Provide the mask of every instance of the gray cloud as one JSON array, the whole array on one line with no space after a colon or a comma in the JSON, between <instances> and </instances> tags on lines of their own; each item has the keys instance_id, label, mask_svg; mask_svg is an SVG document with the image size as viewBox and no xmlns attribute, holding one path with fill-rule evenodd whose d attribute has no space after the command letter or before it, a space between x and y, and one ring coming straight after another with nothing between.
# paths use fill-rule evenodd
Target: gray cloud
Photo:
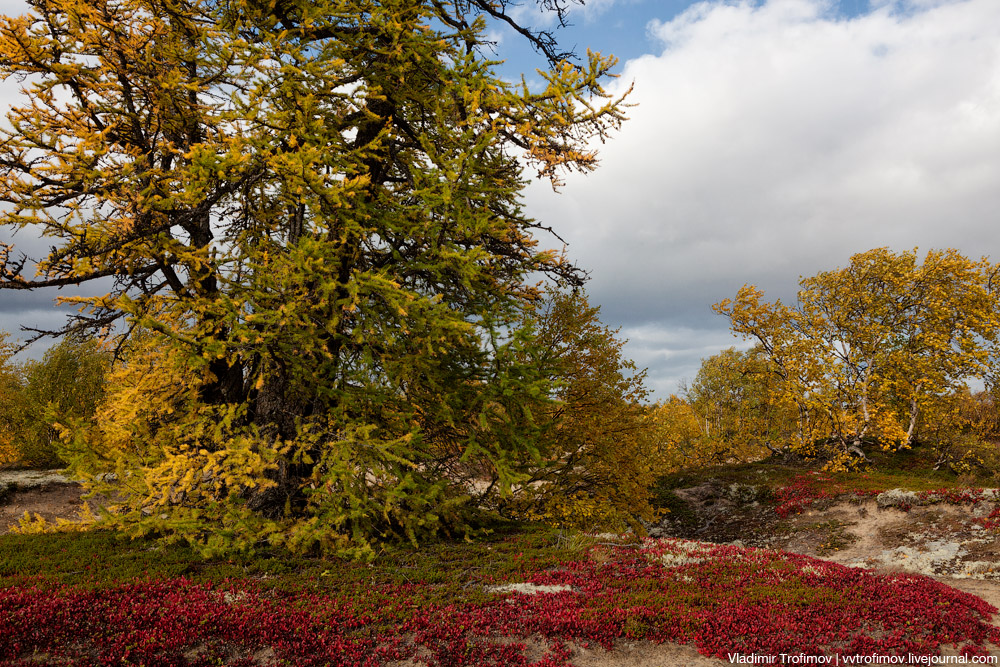
<instances>
[{"instance_id":1,"label":"gray cloud","mask_svg":"<svg viewBox=\"0 0 1000 667\"><path fill-rule=\"evenodd\" d=\"M625 349L638 361L649 359L652 383L661 398L675 389L677 377L693 377L698 365L690 332L705 342L705 357L735 342L727 333L727 323L709 308L749 281L766 291L769 298L793 299L799 277L845 265L852 254L883 245L899 250L954 247L971 256L989 255L1000 262L994 215L1000 204L1000 4L992 0L886 2L871 13L848 20L833 14L830 3L813 0L770 0L765 3L700 3L667 23L653 22L648 29L663 42L663 52L626 62L619 89L635 81L631 118L619 135L602 148L602 166L593 175L569 178L561 196L538 184L527 192L527 210L555 228L570 244L569 255L594 273L589 293L612 325L649 332Z\"/></svg>"},{"instance_id":2,"label":"gray cloud","mask_svg":"<svg viewBox=\"0 0 1000 667\"><path fill-rule=\"evenodd\" d=\"M54 294L41 291L15 290L6 290L0 299L0 318L7 321L0 322L0 329L9 332L16 330L21 318L26 316L28 312L37 312L43 310L51 310Z\"/></svg>"}]
</instances>

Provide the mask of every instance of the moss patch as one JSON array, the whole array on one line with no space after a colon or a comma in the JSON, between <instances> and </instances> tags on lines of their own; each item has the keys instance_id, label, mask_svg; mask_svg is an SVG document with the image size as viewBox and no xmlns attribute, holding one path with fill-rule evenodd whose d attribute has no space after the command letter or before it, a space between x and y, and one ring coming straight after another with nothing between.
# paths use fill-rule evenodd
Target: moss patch
<instances>
[{"instance_id":1,"label":"moss patch","mask_svg":"<svg viewBox=\"0 0 1000 667\"><path fill-rule=\"evenodd\" d=\"M858 538L846 530L851 524L835 519L823 522L819 522L806 526L806 530L819 534L821 540L816 552L823 557L844 549L856 542Z\"/></svg>"}]
</instances>

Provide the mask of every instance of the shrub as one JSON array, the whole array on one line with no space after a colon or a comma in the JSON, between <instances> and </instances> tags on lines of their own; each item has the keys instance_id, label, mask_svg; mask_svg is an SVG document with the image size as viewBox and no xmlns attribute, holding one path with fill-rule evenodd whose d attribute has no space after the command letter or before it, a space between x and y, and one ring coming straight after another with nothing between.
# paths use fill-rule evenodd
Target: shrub
<instances>
[{"instance_id":1,"label":"shrub","mask_svg":"<svg viewBox=\"0 0 1000 667\"><path fill-rule=\"evenodd\" d=\"M104 395L106 375L110 366L111 356L95 339L68 338L46 352L40 361L30 360L21 364L12 364L9 354L0 353L0 460L0 464L39 468L60 467L66 463L60 455L60 426L71 421L89 421Z\"/></svg>"}]
</instances>

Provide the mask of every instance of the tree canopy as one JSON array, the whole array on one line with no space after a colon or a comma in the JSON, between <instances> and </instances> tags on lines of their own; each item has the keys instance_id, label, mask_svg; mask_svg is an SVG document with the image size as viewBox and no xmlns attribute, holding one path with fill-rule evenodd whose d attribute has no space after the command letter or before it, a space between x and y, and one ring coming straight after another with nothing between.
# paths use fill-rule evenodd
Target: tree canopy
<instances>
[{"instance_id":1,"label":"tree canopy","mask_svg":"<svg viewBox=\"0 0 1000 667\"><path fill-rule=\"evenodd\" d=\"M530 353L532 366L549 369L553 394L533 402L532 413L541 430L538 438L541 461L526 461L518 491L506 504L517 517L544 520L555 525L585 528L610 527L624 528L629 524L638 527L638 519L652 520L654 513L647 494L656 478L669 470L648 408L641 403L646 398L645 373L622 355L623 339L599 321L599 308L590 305L583 291L556 294L531 319L537 334Z\"/></svg>"},{"instance_id":2,"label":"tree canopy","mask_svg":"<svg viewBox=\"0 0 1000 667\"><path fill-rule=\"evenodd\" d=\"M8 334L0 330L0 466L57 467L64 464L59 455L60 420L90 420L104 397L105 379L111 356L96 340L69 336L45 352L41 360L27 360L17 364L12 358L15 345L7 342Z\"/></svg>"},{"instance_id":3,"label":"tree canopy","mask_svg":"<svg viewBox=\"0 0 1000 667\"><path fill-rule=\"evenodd\" d=\"M762 302L762 293L752 286L744 286L735 297L716 304L715 309L730 318L735 333L758 343L779 379L783 393L798 409L798 439L801 447L826 439L837 443L843 453L864 456L864 446L875 442L884 447L908 446L916 436L920 416L972 378L989 376L993 367L1000 315L995 278L999 268L986 259L970 260L954 250L929 251L919 264L916 251L897 253L881 248L854 255L848 267L802 279L796 307Z\"/></svg>"},{"instance_id":4,"label":"tree canopy","mask_svg":"<svg viewBox=\"0 0 1000 667\"><path fill-rule=\"evenodd\" d=\"M264 538L298 548L363 549L371 535L408 535L463 524L468 495L454 472L485 477L503 491L516 482L520 461L536 456L536 426L522 397L552 394L550 375L523 362L532 333L517 327L541 296L538 275L562 284L580 284L582 274L560 254L537 246L539 223L524 215L519 201L525 165L557 183L560 170L594 168L593 139L602 139L623 120L623 100L609 98L602 87L615 60L589 51L582 63L564 59L552 35L516 23L506 2L472 0L363 2L212 0L31 0L28 15L0 19L0 73L23 81L24 101L11 110L0 140L0 224L43 234L53 245L45 257L25 257L11 243L0 245L0 289L34 289L92 283L96 296L63 298L81 308L62 332L95 331L114 341L119 358L103 419L89 428L66 426L78 472L132 475L118 519L142 530L172 531L212 549L247 546ZM490 21L511 26L551 63L537 91L498 76L486 34ZM565 3L542 0L539 5L564 19Z\"/></svg>"},{"instance_id":5,"label":"tree canopy","mask_svg":"<svg viewBox=\"0 0 1000 667\"><path fill-rule=\"evenodd\" d=\"M744 352L730 348L703 360L694 380L685 393L685 397L698 417L706 441L714 443L715 455L723 460L752 460L783 451L794 436L795 428L794 406L784 394L780 376L759 347Z\"/></svg>"}]
</instances>

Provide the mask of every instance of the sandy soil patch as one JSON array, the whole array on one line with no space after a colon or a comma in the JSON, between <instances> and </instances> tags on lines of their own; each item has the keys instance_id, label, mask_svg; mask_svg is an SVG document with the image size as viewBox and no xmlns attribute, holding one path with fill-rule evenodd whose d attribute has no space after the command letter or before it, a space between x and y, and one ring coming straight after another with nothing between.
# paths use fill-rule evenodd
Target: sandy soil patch
<instances>
[{"instance_id":1,"label":"sandy soil patch","mask_svg":"<svg viewBox=\"0 0 1000 667\"><path fill-rule=\"evenodd\" d=\"M626 642L618 644L613 651L606 651L599 647L590 649L575 647L570 661L579 667L681 667L687 665L694 667L716 667L721 664L729 664L728 661L702 656L692 645L658 644L645 641L641 642Z\"/></svg>"},{"instance_id":2,"label":"sandy soil patch","mask_svg":"<svg viewBox=\"0 0 1000 667\"><path fill-rule=\"evenodd\" d=\"M703 656L693 646L672 644L657 644L646 641L620 642L611 652L598 646L585 647L575 644L570 644L570 661L577 667L717 667L729 662ZM548 651L541 642L529 640L524 642L527 646L526 657L533 662L543 658ZM425 667L426 663L410 660L391 662L385 667Z\"/></svg>"},{"instance_id":3,"label":"sandy soil patch","mask_svg":"<svg viewBox=\"0 0 1000 667\"><path fill-rule=\"evenodd\" d=\"M911 508L908 512L893 508L879 509L872 501L861 504L839 502L823 510L806 512L792 519L793 530L787 538L775 540L774 547L823 558L846 565L890 571L904 571L949 578L1000 581L1000 535L977 524L974 519L985 515L982 508L968 505L938 504ZM835 548L829 546L838 533L839 539Z\"/></svg>"},{"instance_id":4,"label":"sandy soil patch","mask_svg":"<svg viewBox=\"0 0 1000 667\"><path fill-rule=\"evenodd\" d=\"M36 513L47 521L54 521L59 518L73 520L79 518L84 502L80 497L83 491L79 484L72 482L53 483L21 490L9 491L6 498L0 502L0 534L9 533L11 528L17 525L27 511L33 519Z\"/></svg>"}]
</instances>

